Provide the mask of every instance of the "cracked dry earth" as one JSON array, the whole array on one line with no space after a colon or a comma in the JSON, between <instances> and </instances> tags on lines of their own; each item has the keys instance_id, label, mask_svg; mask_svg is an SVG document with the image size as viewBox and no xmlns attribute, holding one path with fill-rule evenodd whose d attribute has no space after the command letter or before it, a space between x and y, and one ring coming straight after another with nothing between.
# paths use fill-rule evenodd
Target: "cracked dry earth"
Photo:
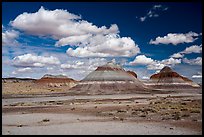
<instances>
[{"instance_id":1,"label":"cracked dry earth","mask_svg":"<svg viewBox=\"0 0 204 137\"><path fill-rule=\"evenodd\" d=\"M192 94L163 94L145 95L140 94L126 95L78 96L75 98L71 98L66 96L54 98L42 97L38 100L34 98L31 100L25 98L16 100L14 99L3 99L2 126L2 134L94 134L144 134L154 134L158 135L158 134L201 135L202 133L202 94Z\"/></svg>"}]
</instances>

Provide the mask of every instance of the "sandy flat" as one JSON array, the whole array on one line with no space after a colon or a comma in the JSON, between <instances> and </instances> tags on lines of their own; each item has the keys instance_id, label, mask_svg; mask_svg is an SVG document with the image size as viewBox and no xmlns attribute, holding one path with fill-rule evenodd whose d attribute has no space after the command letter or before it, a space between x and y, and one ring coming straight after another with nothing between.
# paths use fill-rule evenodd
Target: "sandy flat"
<instances>
[{"instance_id":1,"label":"sandy flat","mask_svg":"<svg viewBox=\"0 0 204 137\"><path fill-rule=\"evenodd\" d=\"M2 105L6 105L14 103L25 102L37 102L42 101L59 100L63 100L80 99L118 99L135 98L133 97L142 98L150 98L159 96L160 97L166 97L170 95L171 96L191 96L193 95L194 97L199 96L202 94L188 93L172 93L170 94L126 94L108 95L85 95L69 96L51 97L37 97L33 96L32 98L26 97L28 98L16 98L2 99Z\"/></svg>"},{"instance_id":2,"label":"sandy flat","mask_svg":"<svg viewBox=\"0 0 204 137\"><path fill-rule=\"evenodd\" d=\"M3 128L2 134L5 135L11 134L20 135L30 135L34 134L41 135L52 135L56 134L63 135L81 135L79 134L86 135L86 134L93 135L97 135L103 134L108 135L158 135L156 134L165 135L192 135L201 134L198 132L179 127L175 127L171 125L163 123L149 122L139 122L141 123L133 122L108 121L110 120L98 117L90 116L84 116L73 114L53 114L43 113L25 114L21 114L15 113L17 114L4 115L4 113L2 117L3 123ZM49 119L49 122L42 122L43 119Z\"/></svg>"},{"instance_id":3,"label":"sandy flat","mask_svg":"<svg viewBox=\"0 0 204 137\"><path fill-rule=\"evenodd\" d=\"M3 109L2 118L2 134L5 135L9 134L14 135L23 134L21 135L34 134L41 135L54 134L69 135L71 134L76 135L83 134L98 135L102 134L109 135L165 135L202 135L202 107L201 109L202 94L192 93L172 93L170 94L139 94L105 95L62 96L58 97L48 97L14 98L2 99L2 105Z\"/></svg>"}]
</instances>

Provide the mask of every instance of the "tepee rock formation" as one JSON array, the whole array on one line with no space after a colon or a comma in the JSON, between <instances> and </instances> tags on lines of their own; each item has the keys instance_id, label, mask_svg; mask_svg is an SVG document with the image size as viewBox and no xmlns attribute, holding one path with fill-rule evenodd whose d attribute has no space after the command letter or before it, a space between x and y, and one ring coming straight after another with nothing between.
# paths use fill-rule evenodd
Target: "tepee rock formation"
<instances>
[{"instance_id":1,"label":"tepee rock formation","mask_svg":"<svg viewBox=\"0 0 204 137\"><path fill-rule=\"evenodd\" d=\"M108 63L102 66L100 66L94 71L89 74L81 81L74 87L70 89L69 93L80 94L108 94L127 93L149 93L148 91L149 89L140 81L134 75L127 72L119 65L115 64L112 62L108 62Z\"/></svg>"},{"instance_id":2,"label":"tepee rock formation","mask_svg":"<svg viewBox=\"0 0 204 137\"><path fill-rule=\"evenodd\" d=\"M154 74L150 77L150 83L147 84L150 85L156 88L186 88L199 87L199 85L195 83L191 80L187 78L182 76L176 72L171 69L170 67L166 66L159 72L160 73Z\"/></svg>"}]
</instances>

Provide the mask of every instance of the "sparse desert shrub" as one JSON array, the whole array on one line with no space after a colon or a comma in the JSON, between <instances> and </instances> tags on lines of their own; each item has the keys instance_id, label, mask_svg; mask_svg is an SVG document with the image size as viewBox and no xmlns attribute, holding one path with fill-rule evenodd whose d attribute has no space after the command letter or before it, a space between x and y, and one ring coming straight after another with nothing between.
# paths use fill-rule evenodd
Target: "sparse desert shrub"
<instances>
[{"instance_id":1,"label":"sparse desert shrub","mask_svg":"<svg viewBox=\"0 0 204 137\"><path fill-rule=\"evenodd\" d=\"M95 104L104 104L101 102L95 102Z\"/></svg>"},{"instance_id":2,"label":"sparse desert shrub","mask_svg":"<svg viewBox=\"0 0 204 137\"><path fill-rule=\"evenodd\" d=\"M169 101L167 101L166 104L171 104L171 102Z\"/></svg>"},{"instance_id":3,"label":"sparse desert shrub","mask_svg":"<svg viewBox=\"0 0 204 137\"><path fill-rule=\"evenodd\" d=\"M75 108L71 108L71 110L75 110Z\"/></svg>"},{"instance_id":4,"label":"sparse desert shrub","mask_svg":"<svg viewBox=\"0 0 204 137\"><path fill-rule=\"evenodd\" d=\"M47 101L50 103L54 103L56 101Z\"/></svg>"},{"instance_id":5,"label":"sparse desert shrub","mask_svg":"<svg viewBox=\"0 0 204 137\"><path fill-rule=\"evenodd\" d=\"M147 108L145 109L143 110L145 111L150 111L152 109Z\"/></svg>"},{"instance_id":6,"label":"sparse desert shrub","mask_svg":"<svg viewBox=\"0 0 204 137\"><path fill-rule=\"evenodd\" d=\"M175 111L174 114L179 114L180 112L179 111Z\"/></svg>"},{"instance_id":7,"label":"sparse desert shrub","mask_svg":"<svg viewBox=\"0 0 204 137\"><path fill-rule=\"evenodd\" d=\"M179 109L182 111L187 111L189 109L183 108Z\"/></svg>"},{"instance_id":8,"label":"sparse desert shrub","mask_svg":"<svg viewBox=\"0 0 204 137\"><path fill-rule=\"evenodd\" d=\"M141 117L145 117L147 116L143 114L141 115L139 116Z\"/></svg>"},{"instance_id":9,"label":"sparse desert shrub","mask_svg":"<svg viewBox=\"0 0 204 137\"><path fill-rule=\"evenodd\" d=\"M174 117L172 119L176 120L180 120L180 118L179 114L174 114L176 115L171 115Z\"/></svg>"},{"instance_id":10,"label":"sparse desert shrub","mask_svg":"<svg viewBox=\"0 0 204 137\"><path fill-rule=\"evenodd\" d=\"M153 109L149 109L150 112L154 113L158 112L157 111Z\"/></svg>"},{"instance_id":11,"label":"sparse desert shrub","mask_svg":"<svg viewBox=\"0 0 204 137\"><path fill-rule=\"evenodd\" d=\"M190 113L200 113L200 110L191 110Z\"/></svg>"},{"instance_id":12,"label":"sparse desert shrub","mask_svg":"<svg viewBox=\"0 0 204 137\"><path fill-rule=\"evenodd\" d=\"M161 104L163 102L159 101L157 101L153 104Z\"/></svg>"},{"instance_id":13,"label":"sparse desert shrub","mask_svg":"<svg viewBox=\"0 0 204 137\"><path fill-rule=\"evenodd\" d=\"M63 102L57 102L57 105L59 105L63 104Z\"/></svg>"},{"instance_id":14,"label":"sparse desert shrub","mask_svg":"<svg viewBox=\"0 0 204 137\"><path fill-rule=\"evenodd\" d=\"M125 118L120 118L121 121L125 120L123 119Z\"/></svg>"},{"instance_id":15,"label":"sparse desert shrub","mask_svg":"<svg viewBox=\"0 0 204 137\"><path fill-rule=\"evenodd\" d=\"M180 117L189 117L191 115L185 114Z\"/></svg>"},{"instance_id":16,"label":"sparse desert shrub","mask_svg":"<svg viewBox=\"0 0 204 137\"><path fill-rule=\"evenodd\" d=\"M168 111L167 113L166 111L165 115L169 115Z\"/></svg>"},{"instance_id":17,"label":"sparse desert shrub","mask_svg":"<svg viewBox=\"0 0 204 137\"><path fill-rule=\"evenodd\" d=\"M22 127L24 125L20 124L16 127Z\"/></svg>"},{"instance_id":18,"label":"sparse desert shrub","mask_svg":"<svg viewBox=\"0 0 204 137\"><path fill-rule=\"evenodd\" d=\"M137 115L137 112L133 111L135 112L130 113L133 115Z\"/></svg>"},{"instance_id":19,"label":"sparse desert shrub","mask_svg":"<svg viewBox=\"0 0 204 137\"><path fill-rule=\"evenodd\" d=\"M17 106L17 104L11 104L8 106Z\"/></svg>"},{"instance_id":20,"label":"sparse desert shrub","mask_svg":"<svg viewBox=\"0 0 204 137\"><path fill-rule=\"evenodd\" d=\"M126 112L125 110L118 110L117 113L121 113Z\"/></svg>"},{"instance_id":21,"label":"sparse desert shrub","mask_svg":"<svg viewBox=\"0 0 204 137\"><path fill-rule=\"evenodd\" d=\"M42 122L49 122L51 120L47 119L43 119Z\"/></svg>"},{"instance_id":22,"label":"sparse desert shrub","mask_svg":"<svg viewBox=\"0 0 204 137\"><path fill-rule=\"evenodd\" d=\"M182 105L186 105L186 103L184 102L182 103L180 104Z\"/></svg>"}]
</instances>

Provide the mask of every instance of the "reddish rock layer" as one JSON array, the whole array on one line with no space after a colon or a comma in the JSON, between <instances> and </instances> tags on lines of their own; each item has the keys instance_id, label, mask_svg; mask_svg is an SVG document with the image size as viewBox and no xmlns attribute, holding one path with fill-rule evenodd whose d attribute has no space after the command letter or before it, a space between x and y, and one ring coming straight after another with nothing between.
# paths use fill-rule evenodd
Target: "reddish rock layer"
<instances>
[{"instance_id":1,"label":"reddish rock layer","mask_svg":"<svg viewBox=\"0 0 204 137\"><path fill-rule=\"evenodd\" d=\"M42 78L38 80L37 79L36 83L63 83L76 82L75 80L68 78Z\"/></svg>"},{"instance_id":2,"label":"reddish rock layer","mask_svg":"<svg viewBox=\"0 0 204 137\"><path fill-rule=\"evenodd\" d=\"M137 78L137 74L135 72L131 71L125 71L128 73L132 75L136 78Z\"/></svg>"}]
</instances>

